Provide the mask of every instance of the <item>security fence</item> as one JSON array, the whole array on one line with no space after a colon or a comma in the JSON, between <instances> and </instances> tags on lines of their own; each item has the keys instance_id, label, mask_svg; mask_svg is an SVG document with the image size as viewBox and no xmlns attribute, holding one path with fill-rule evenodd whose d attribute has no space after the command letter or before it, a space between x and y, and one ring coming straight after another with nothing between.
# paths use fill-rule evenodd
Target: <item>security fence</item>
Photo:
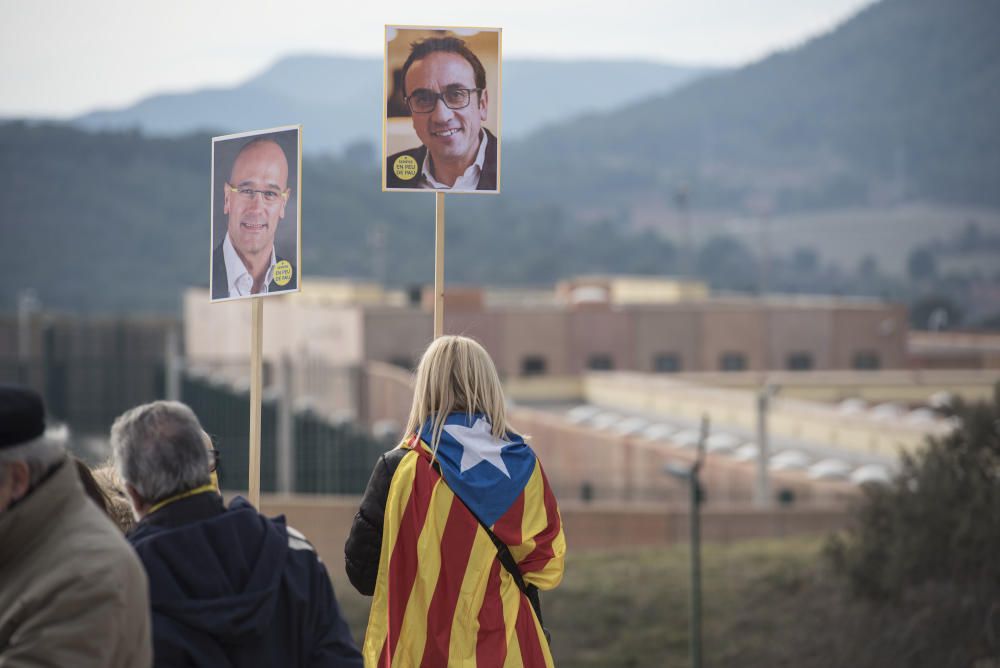
<instances>
[{"instance_id":1,"label":"security fence","mask_svg":"<svg viewBox=\"0 0 1000 668\"><path fill-rule=\"evenodd\" d=\"M0 382L25 384L37 390L45 399L49 419L69 426L72 450L90 464L103 462L109 454L107 439L113 420L131 407L158 399L175 398L191 406L221 452L220 481L227 489L240 490L248 487L249 399L249 362L244 359L202 360L182 358L177 321L163 318L90 318L39 312L28 318L0 317ZM367 429L365 370L360 367L338 367L312 359L286 359L265 366L261 424L261 490L325 494L361 494L378 455L394 445L395 429L384 438L373 437Z\"/></svg>"},{"instance_id":2,"label":"security fence","mask_svg":"<svg viewBox=\"0 0 1000 668\"><path fill-rule=\"evenodd\" d=\"M283 492L334 494L362 494L377 457L394 445L392 437L376 438L353 422L335 422L311 406L287 407L281 403L287 400L273 390L263 396L261 415L261 490L265 492ZM182 397L199 417L220 453L219 482L226 489L246 489L249 466L248 453L250 409L249 391L205 377L185 375L182 384ZM287 423L282 416L283 409L289 412Z\"/></svg>"}]
</instances>

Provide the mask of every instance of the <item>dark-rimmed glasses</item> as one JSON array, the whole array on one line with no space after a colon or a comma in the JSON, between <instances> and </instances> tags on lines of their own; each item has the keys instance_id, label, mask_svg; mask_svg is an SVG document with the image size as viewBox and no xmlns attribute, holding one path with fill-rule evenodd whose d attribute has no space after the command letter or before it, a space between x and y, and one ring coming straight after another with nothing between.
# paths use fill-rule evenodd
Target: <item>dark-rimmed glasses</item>
<instances>
[{"instance_id":1,"label":"dark-rimmed glasses","mask_svg":"<svg viewBox=\"0 0 1000 668\"><path fill-rule=\"evenodd\" d=\"M412 95L405 97L406 103L412 113L429 113L433 111L439 99L450 109L455 110L464 108L468 106L473 92L480 93L483 88L450 88L441 93L436 93L427 89L417 89Z\"/></svg>"},{"instance_id":2,"label":"dark-rimmed glasses","mask_svg":"<svg viewBox=\"0 0 1000 668\"><path fill-rule=\"evenodd\" d=\"M230 192L238 195L247 200L251 200L259 193L265 202L272 203L276 201L280 198L287 199L288 195L288 190L281 192L270 190L260 190L247 187L237 187L232 185L227 182L226 186Z\"/></svg>"}]
</instances>

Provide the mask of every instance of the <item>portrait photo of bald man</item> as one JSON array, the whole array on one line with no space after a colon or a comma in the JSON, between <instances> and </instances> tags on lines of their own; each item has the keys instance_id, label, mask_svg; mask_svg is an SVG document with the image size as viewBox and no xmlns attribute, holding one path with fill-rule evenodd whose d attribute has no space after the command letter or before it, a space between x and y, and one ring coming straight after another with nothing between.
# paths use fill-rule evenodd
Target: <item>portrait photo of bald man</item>
<instances>
[{"instance_id":1,"label":"portrait photo of bald man","mask_svg":"<svg viewBox=\"0 0 1000 668\"><path fill-rule=\"evenodd\" d=\"M386 26L384 149L383 190L483 193L499 193L500 119L500 30L495 28L447 28Z\"/></svg>"},{"instance_id":2,"label":"portrait photo of bald man","mask_svg":"<svg viewBox=\"0 0 1000 668\"><path fill-rule=\"evenodd\" d=\"M295 292L299 290L300 244L300 219L301 129L299 125L213 138L212 171L212 220L210 285L212 301L216 301Z\"/></svg>"}]
</instances>

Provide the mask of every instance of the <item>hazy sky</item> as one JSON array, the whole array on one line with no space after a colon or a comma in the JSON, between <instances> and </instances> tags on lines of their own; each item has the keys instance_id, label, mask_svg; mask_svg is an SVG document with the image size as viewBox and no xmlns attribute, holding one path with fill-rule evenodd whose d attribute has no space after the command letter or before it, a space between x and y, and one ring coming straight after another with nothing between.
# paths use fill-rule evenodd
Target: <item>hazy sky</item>
<instances>
[{"instance_id":1,"label":"hazy sky","mask_svg":"<svg viewBox=\"0 0 1000 668\"><path fill-rule=\"evenodd\" d=\"M595 3L564 0L505 0L485 2L370 0L339 2L312 0L255 1L175 0L156 2L143 0L0 0L0 116L68 116L95 109L126 105L153 93L233 84L252 76L282 55L307 52L381 56L384 24L501 26L504 58L637 58L665 62L731 65L746 63L775 50L789 47L829 29L871 0L624 0Z\"/></svg>"}]
</instances>

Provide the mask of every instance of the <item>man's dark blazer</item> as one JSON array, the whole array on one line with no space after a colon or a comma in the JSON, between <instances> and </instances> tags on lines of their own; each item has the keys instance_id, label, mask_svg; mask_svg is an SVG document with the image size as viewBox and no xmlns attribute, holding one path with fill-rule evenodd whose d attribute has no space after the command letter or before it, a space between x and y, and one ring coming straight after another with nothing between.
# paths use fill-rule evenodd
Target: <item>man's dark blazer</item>
<instances>
[{"instance_id":1,"label":"man's dark blazer","mask_svg":"<svg viewBox=\"0 0 1000 668\"><path fill-rule=\"evenodd\" d=\"M219 244L213 251L212 266L212 300L229 298L229 290L225 259L223 251L223 244ZM273 279L268 286L268 293L287 291L297 289L297 269L295 264L288 261L292 268L292 276L290 282L283 286L277 285ZM284 260L276 256L276 263Z\"/></svg>"},{"instance_id":2,"label":"man's dark blazer","mask_svg":"<svg viewBox=\"0 0 1000 668\"><path fill-rule=\"evenodd\" d=\"M386 167L386 188L421 188L423 163L427 154L427 146L422 146L393 154L387 158ZM488 130L484 128L488 141L482 170L476 190L497 190L497 154L498 142L496 137ZM396 176L392 168L394 161L405 154L412 157L417 161L417 175L407 181Z\"/></svg>"}]
</instances>

